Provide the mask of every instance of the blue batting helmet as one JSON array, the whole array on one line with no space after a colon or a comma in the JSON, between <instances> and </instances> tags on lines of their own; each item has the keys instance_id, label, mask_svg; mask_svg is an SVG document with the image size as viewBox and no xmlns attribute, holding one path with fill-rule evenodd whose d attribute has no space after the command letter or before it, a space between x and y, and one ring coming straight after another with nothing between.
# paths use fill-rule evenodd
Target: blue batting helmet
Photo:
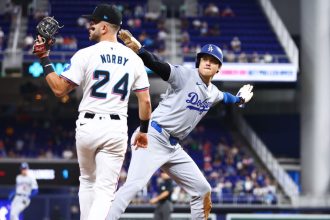
<instances>
[{"instance_id":1,"label":"blue batting helmet","mask_svg":"<svg viewBox=\"0 0 330 220\"><path fill-rule=\"evenodd\" d=\"M222 51L218 46L211 44L207 44L202 47L200 52L197 54L196 63L196 68L200 67L199 66L200 61L201 57L205 54L208 54L216 58L220 63L221 66L223 62L223 55Z\"/></svg>"},{"instance_id":2,"label":"blue batting helmet","mask_svg":"<svg viewBox=\"0 0 330 220\"><path fill-rule=\"evenodd\" d=\"M24 162L22 164L21 162L20 169L29 169L29 167L28 163Z\"/></svg>"}]
</instances>

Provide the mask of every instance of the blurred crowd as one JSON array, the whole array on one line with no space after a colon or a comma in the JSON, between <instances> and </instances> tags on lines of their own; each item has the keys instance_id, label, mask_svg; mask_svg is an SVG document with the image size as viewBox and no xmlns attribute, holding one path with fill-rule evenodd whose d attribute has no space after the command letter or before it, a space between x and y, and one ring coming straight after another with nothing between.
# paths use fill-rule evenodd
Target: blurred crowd
<instances>
[{"instance_id":1,"label":"blurred crowd","mask_svg":"<svg viewBox=\"0 0 330 220\"><path fill-rule=\"evenodd\" d=\"M244 202L253 203L262 203L271 204L277 202L277 190L274 181L269 174L261 168L261 164L257 164L246 146L238 140L232 140L230 133L223 133L222 131L200 125L182 142L182 146L196 162L196 163L207 178L212 188L212 196L214 201L232 203L239 198ZM0 158L21 158L72 159L76 158L74 130L74 120L39 120L31 118L25 116L14 119L3 119L0 128ZM156 193L157 179L157 175L152 179L147 187L141 191L134 201L136 203L141 203L146 202ZM181 203L185 203L189 201L188 195L179 186L175 186L172 198L174 202ZM126 179L130 155L130 147L127 152L126 159L120 176L119 185L120 187Z\"/></svg>"},{"instance_id":2,"label":"blurred crowd","mask_svg":"<svg viewBox=\"0 0 330 220\"><path fill-rule=\"evenodd\" d=\"M195 17L189 18L181 15L181 31L182 35L181 40L181 45L182 51L184 56L195 56L196 53L200 52L202 45L198 42L191 40L191 35L196 36L202 41L207 41L211 36L211 39L216 39L222 35L221 31L220 24L216 22L209 22L204 18L226 18L229 23L237 17L230 5L224 5L223 9L220 9L219 6L213 3L210 3L204 6L200 6L201 10L199 15ZM224 41L220 42L211 42L218 45L219 45L223 51L224 58L224 62L254 63L272 63L276 61L271 53L267 51L263 53L259 53L256 51L251 52L247 52L242 49L243 42L240 40L239 36L233 36L229 43Z\"/></svg>"}]
</instances>

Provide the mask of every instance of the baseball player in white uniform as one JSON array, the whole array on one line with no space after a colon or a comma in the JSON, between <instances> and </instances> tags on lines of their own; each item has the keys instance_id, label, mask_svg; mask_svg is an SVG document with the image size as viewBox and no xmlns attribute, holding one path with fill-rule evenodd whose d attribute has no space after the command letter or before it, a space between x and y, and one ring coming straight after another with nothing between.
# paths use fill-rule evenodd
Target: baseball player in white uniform
<instances>
[{"instance_id":1,"label":"baseball player in white uniform","mask_svg":"<svg viewBox=\"0 0 330 220\"><path fill-rule=\"evenodd\" d=\"M12 200L10 214L10 220L19 220L19 216L21 212L29 206L31 199L31 197L35 196L38 192L38 185L35 177L29 172L29 168L28 164L24 162L24 163L21 164L20 168L21 172L16 178L16 188L14 194L14 199Z\"/></svg>"},{"instance_id":2,"label":"baseball player in white uniform","mask_svg":"<svg viewBox=\"0 0 330 220\"><path fill-rule=\"evenodd\" d=\"M39 52L40 48L35 53L39 57L45 73L47 82L56 96L64 96L77 86L81 86L83 90L83 96L79 106L79 116L76 122L76 143L78 159L80 170L80 178L79 199L81 215L81 220L88 220L105 219L113 199L127 146L127 109L130 90L134 91L138 99L140 123L141 128L133 141L140 147L146 147L148 142L147 133L151 109L148 78L142 60L131 50L117 41L117 34L122 21L122 15L114 5L100 4L95 9L93 14L84 16L90 20L89 35L90 40L96 41L95 45L79 50L71 59L70 64L59 77L55 72L48 57L49 51ZM43 38L39 37L34 47L45 44Z\"/></svg>"},{"instance_id":3,"label":"baseball player in white uniform","mask_svg":"<svg viewBox=\"0 0 330 220\"><path fill-rule=\"evenodd\" d=\"M220 91L216 86L211 83L212 78L221 68L223 61L223 55L221 49L215 45L209 44L202 47L201 52L197 54L196 64L196 68L189 68L178 65L172 65L161 61L153 54L145 50L133 36L127 31L121 30L119 36L125 43L129 47L136 52L142 59L145 65L159 75L164 80L168 82L169 86L163 99L158 106L153 112L150 122L148 134L149 142L148 148L144 149L133 150L130 165L126 182L117 192L111 208L106 219L111 220L118 219L125 210L134 196L149 180L155 171L160 168L168 174L180 186L191 195L191 209L192 219L207 219L211 208L211 187L196 164L186 152L180 147L179 141L183 139L187 136L213 105L219 102L227 104L234 103L239 105L248 102L253 96L251 85L244 85L236 96L229 93ZM134 142L131 147L135 148Z\"/></svg>"}]
</instances>

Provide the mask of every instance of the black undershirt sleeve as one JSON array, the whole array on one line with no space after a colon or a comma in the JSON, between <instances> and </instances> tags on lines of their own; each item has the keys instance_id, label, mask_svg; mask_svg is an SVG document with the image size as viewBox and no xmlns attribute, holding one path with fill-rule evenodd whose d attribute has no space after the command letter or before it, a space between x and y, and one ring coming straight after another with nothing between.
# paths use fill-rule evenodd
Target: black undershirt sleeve
<instances>
[{"instance_id":1,"label":"black undershirt sleeve","mask_svg":"<svg viewBox=\"0 0 330 220\"><path fill-rule=\"evenodd\" d=\"M138 53L139 57L143 60L145 66L152 70L155 73L160 76L163 80L168 81L170 75L171 69L169 64L160 60L156 55L146 50L142 47L139 51Z\"/></svg>"}]
</instances>

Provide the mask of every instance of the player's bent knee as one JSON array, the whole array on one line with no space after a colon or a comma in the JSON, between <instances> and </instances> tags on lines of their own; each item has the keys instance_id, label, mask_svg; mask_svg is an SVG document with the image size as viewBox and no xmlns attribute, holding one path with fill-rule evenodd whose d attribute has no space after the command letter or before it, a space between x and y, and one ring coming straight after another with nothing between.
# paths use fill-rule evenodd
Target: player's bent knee
<instances>
[{"instance_id":1,"label":"player's bent knee","mask_svg":"<svg viewBox=\"0 0 330 220\"><path fill-rule=\"evenodd\" d=\"M199 192L202 197L208 193L210 193L212 189L209 183L208 182L204 183L201 187L200 185L200 189Z\"/></svg>"}]
</instances>

